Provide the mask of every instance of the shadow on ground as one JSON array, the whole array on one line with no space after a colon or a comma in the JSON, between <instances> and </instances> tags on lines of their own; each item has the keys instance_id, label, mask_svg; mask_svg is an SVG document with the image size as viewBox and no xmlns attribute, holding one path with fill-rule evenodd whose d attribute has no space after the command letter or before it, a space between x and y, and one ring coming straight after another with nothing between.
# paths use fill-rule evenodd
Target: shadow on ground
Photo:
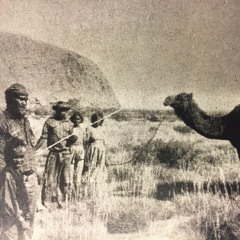
<instances>
[{"instance_id":1,"label":"shadow on ground","mask_svg":"<svg viewBox=\"0 0 240 240\"><path fill-rule=\"evenodd\" d=\"M231 197L237 194L239 194L240 190L240 183L238 182L214 182L210 183L208 182L204 182L201 184L197 184L193 182L189 181L185 182L181 181L183 182L167 183L162 183L157 185L156 193L155 194L155 198L159 200L168 200L172 198L176 195L178 194L182 194L187 192L189 193L204 192L209 193L218 194Z\"/></svg>"}]
</instances>

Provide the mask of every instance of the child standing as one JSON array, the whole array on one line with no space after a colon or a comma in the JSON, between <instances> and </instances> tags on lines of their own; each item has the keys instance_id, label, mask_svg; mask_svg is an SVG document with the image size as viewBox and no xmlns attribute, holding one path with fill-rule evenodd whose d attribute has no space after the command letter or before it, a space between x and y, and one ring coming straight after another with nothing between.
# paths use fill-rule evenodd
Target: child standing
<instances>
[{"instance_id":1,"label":"child standing","mask_svg":"<svg viewBox=\"0 0 240 240\"><path fill-rule=\"evenodd\" d=\"M83 122L83 117L81 113L77 111L76 110L70 118L74 125L73 128L73 134L77 136L77 140L72 147L72 152L73 156L72 159L73 177L73 181L74 189L77 195L79 195L82 176L84 160L85 150L84 152L83 139L83 135L84 131L81 127L81 123Z\"/></svg>"},{"instance_id":2,"label":"child standing","mask_svg":"<svg viewBox=\"0 0 240 240\"><path fill-rule=\"evenodd\" d=\"M97 172L100 172L97 170L103 171L105 164L106 159L105 134L104 128L102 126L104 120L103 119L103 113L101 112L95 112L91 117L91 127L87 128L86 130L85 139L86 151L86 155L84 163L84 174L87 174L89 178L96 177L98 176Z\"/></svg>"}]
</instances>

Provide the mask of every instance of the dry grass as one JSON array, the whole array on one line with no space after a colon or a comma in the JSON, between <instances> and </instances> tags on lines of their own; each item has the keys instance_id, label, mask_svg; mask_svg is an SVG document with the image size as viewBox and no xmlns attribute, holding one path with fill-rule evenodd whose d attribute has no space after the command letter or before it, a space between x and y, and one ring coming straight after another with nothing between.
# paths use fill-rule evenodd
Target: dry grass
<instances>
[{"instance_id":1,"label":"dry grass","mask_svg":"<svg viewBox=\"0 0 240 240\"><path fill-rule=\"evenodd\" d=\"M235 152L228 142L208 140L191 131L184 134L182 125L179 121L171 122L164 121L160 127L152 145L145 149L142 158L147 160L143 163L134 165L130 164L111 166L111 164L121 163L130 160L139 149L144 148L147 141L157 129L158 123L146 121L119 122L112 120L106 120L105 125L107 130L108 162L109 166L105 176L98 176L105 181L97 179L89 185L81 201L68 204L65 210L55 210L50 213L46 212L37 213L35 239L56 239L60 240L73 239L93 240L98 239L174 239L198 239L228 239L238 232L235 219L240 200L237 196L224 196L205 191L189 192L185 190L168 200L162 201L156 199L157 188L159 184L185 182L191 181L198 189L202 189L203 184L219 181L223 183L237 181L240 177L240 166ZM40 134L40 124L43 120L32 120L36 135ZM42 172L43 164L39 168L39 172ZM44 158L40 158L40 162L44 163ZM183 164L187 160L188 166ZM165 155L160 153L165 151Z\"/></svg>"}]
</instances>

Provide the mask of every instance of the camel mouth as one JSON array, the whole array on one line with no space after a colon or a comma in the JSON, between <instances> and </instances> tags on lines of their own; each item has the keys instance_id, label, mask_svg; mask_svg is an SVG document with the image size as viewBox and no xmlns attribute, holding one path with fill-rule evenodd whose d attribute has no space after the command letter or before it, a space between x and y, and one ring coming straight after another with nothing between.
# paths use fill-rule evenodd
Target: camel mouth
<instances>
[{"instance_id":1,"label":"camel mouth","mask_svg":"<svg viewBox=\"0 0 240 240\"><path fill-rule=\"evenodd\" d=\"M173 98L174 97L169 96L164 100L163 105L166 106L170 106L172 102Z\"/></svg>"}]
</instances>

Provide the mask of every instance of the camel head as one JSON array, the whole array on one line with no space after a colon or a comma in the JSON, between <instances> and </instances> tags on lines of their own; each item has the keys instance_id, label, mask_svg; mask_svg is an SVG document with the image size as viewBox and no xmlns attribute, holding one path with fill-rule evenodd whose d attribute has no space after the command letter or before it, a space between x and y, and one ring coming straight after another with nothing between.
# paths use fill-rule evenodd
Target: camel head
<instances>
[{"instance_id":1,"label":"camel head","mask_svg":"<svg viewBox=\"0 0 240 240\"><path fill-rule=\"evenodd\" d=\"M164 106L169 106L173 108L174 108L175 111L181 111L185 109L186 109L187 105L188 107L189 105L192 100L193 94L191 93L181 93L177 95L169 96L167 97L164 102Z\"/></svg>"}]
</instances>

